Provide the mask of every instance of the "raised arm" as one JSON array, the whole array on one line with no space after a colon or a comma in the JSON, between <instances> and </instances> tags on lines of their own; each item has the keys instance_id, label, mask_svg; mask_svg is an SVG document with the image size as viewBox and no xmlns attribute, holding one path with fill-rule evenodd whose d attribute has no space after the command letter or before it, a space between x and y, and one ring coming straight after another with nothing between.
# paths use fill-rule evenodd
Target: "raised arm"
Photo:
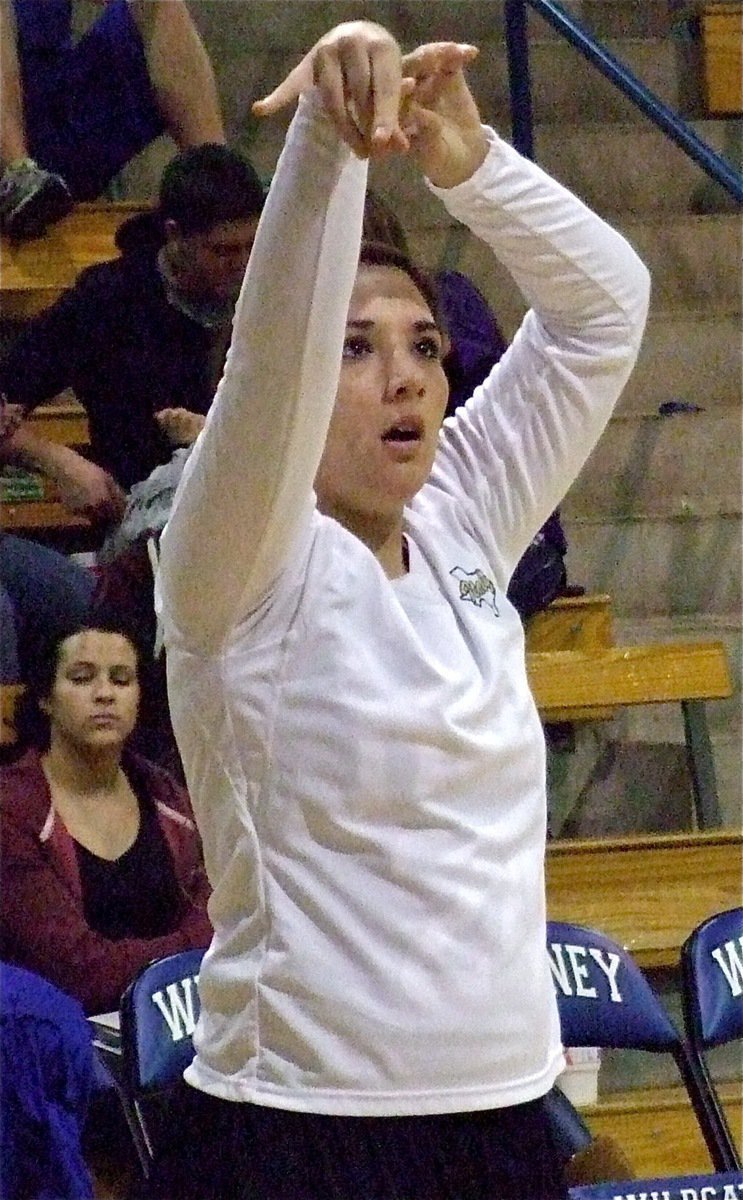
<instances>
[{"instance_id":1,"label":"raised arm","mask_svg":"<svg viewBox=\"0 0 743 1200\"><path fill-rule=\"evenodd\" d=\"M461 73L428 79L425 47L404 61L404 69L417 77L413 101L430 105L410 143L430 181L450 212L488 245L509 271L531 308L512 344L478 394L448 428L434 471L433 482L479 500L480 508L506 571L512 569L528 544L574 480L603 429L634 365L644 328L649 294L649 274L627 241L560 184L520 155L491 130L475 129L480 122ZM441 148L478 145L482 147L470 173L447 170L439 161Z\"/></svg>"},{"instance_id":2,"label":"raised arm","mask_svg":"<svg viewBox=\"0 0 743 1200\"><path fill-rule=\"evenodd\" d=\"M567 190L491 133L491 149L482 170L461 186L441 194L448 210L490 246L512 275L530 307L513 342L488 379L448 429L437 462L438 482L446 486L447 470L457 474L457 491L473 496L472 473L475 469L482 511L506 570L512 570L526 546L576 478L605 426L636 361L645 324L649 294L648 272L627 241Z\"/></svg>"},{"instance_id":3,"label":"raised arm","mask_svg":"<svg viewBox=\"0 0 743 1200\"><path fill-rule=\"evenodd\" d=\"M258 110L270 114L308 87L292 124L267 201L237 307L232 340L223 377L203 431L191 455L163 539L158 587L167 637L177 637L207 653L216 651L236 620L249 613L268 594L309 519L313 503L313 483L336 393L347 310L357 267L367 166L349 147L366 156L405 142L398 125L401 72L399 49L389 33L361 21L328 34Z\"/></svg>"}]
</instances>

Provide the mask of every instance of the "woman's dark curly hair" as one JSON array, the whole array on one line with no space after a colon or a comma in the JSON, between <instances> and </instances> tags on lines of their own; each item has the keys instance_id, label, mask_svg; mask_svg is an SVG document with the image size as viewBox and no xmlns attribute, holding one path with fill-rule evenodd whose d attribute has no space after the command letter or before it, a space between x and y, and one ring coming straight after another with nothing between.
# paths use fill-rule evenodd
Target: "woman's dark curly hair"
<instances>
[{"instance_id":1,"label":"woman's dark curly hair","mask_svg":"<svg viewBox=\"0 0 743 1200\"><path fill-rule=\"evenodd\" d=\"M115 634L124 637L135 650L138 673L140 665L140 650L130 631L123 625L114 621L96 620L73 621L67 627L59 626L47 638L42 638L27 656L24 666L24 681L25 687L16 707L15 722L18 743L23 749L32 746L42 751L48 749L50 741L50 719L41 707L42 702L49 699L52 692L60 663L63 645L69 639L80 633L92 631Z\"/></svg>"}]
</instances>

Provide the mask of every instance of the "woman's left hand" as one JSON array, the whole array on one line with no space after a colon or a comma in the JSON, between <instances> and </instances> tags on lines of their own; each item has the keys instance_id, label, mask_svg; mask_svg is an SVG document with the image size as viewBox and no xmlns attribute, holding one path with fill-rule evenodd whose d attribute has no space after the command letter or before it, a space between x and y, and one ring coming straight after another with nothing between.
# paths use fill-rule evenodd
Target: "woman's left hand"
<instances>
[{"instance_id":1,"label":"woman's left hand","mask_svg":"<svg viewBox=\"0 0 743 1200\"><path fill-rule=\"evenodd\" d=\"M477 47L456 43L432 43L420 47L402 59L403 77L415 81L411 94L403 99L401 124L410 141L410 153L433 184L443 188L453 187L469 178L485 160L488 147L479 112L464 76L464 68L478 55Z\"/></svg>"}]
</instances>

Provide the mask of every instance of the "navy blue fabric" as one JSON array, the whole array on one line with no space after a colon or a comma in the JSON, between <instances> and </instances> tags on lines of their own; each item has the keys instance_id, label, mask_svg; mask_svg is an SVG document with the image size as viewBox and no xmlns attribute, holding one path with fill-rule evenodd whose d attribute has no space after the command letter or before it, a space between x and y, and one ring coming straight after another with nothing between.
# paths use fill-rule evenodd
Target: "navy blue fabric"
<instances>
[{"instance_id":1,"label":"navy blue fabric","mask_svg":"<svg viewBox=\"0 0 743 1200\"><path fill-rule=\"evenodd\" d=\"M81 1139L94 1079L94 1060L89 1026L78 1003L41 978L22 969L0 963L0 1124L3 1198L9 1200L88 1200L94 1196L92 1184L82 1153Z\"/></svg>"},{"instance_id":2,"label":"navy blue fabric","mask_svg":"<svg viewBox=\"0 0 743 1200\"><path fill-rule=\"evenodd\" d=\"M142 41L126 0L109 0L100 16L75 46L71 34L71 6L68 0L14 0L25 117L30 154L43 166L62 175L76 200L93 200L134 156L163 132L164 126L150 81Z\"/></svg>"},{"instance_id":3,"label":"navy blue fabric","mask_svg":"<svg viewBox=\"0 0 743 1200\"><path fill-rule=\"evenodd\" d=\"M204 950L189 950L158 960L143 970L125 992L121 1006L121 1034L125 1073L131 1090L136 1094L144 1091L162 1089L179 1080L193 1057L192 1032L200 1010L197 981ZM170 1015L170 1024L163 1012L164 1007Z\"/></svg>"},{"instance_id":4,"label":"navy blue fabric","mask_svg":"<svg viewBox=\"0 0 743 1200\"><path fill-rule=\"evenodd\" d=\"M622 947L601 933L567 923L547 922L547 941L558 1003L563 1043L568 1046L596 1046L616 1048L630 1048L672 1052L681 1042L680 1036L637 964ZM597 957L607 964L614 964L613 955L618 958L613 991L606 973L598 964Z\"/></svg>"},{"instance_id":5,"label":"navy blue fabric","mask_svg":"<svg viewBox=\"0 0 743 1200\"><path fill-rule=\"evenodd\" d=\"M743 1038L743 907L737 907L712 917L697 928L690 937L684 950L690 969L696 1032L699 1041L707 1048Z\"/></svg>"},{"instance_id":6,"label":"navy blue fabric","mask_svg":"<svg viewBox=\"0 0 743 1200\"><path fill-rule=\"evenodd\" d=\"M451 341L451 350L445 363L450 389L446 415L450 415L473 394L476 387L481 384L507 348L507 343L486 300L469 278L456 271L441 271L436 276L436 285L446 328Z\"/></svg>"},{"instance_id":7,"label":"navy blue fabric","mask_svg":"<svg viewBox=\"0 0 743 1200\"><path fill-rule=\"evenodd\" d=\"M568 1194L570 1200L736 1200L743 1195L743 1173L735 1171L721 1174L693 1175L639 1179L630 1181L571 1188Z\"/></svg>"},{"instance_id":8,"label":"navy blue fabric","mask_svg":"<svg viewBox=\"0 0 743 1200\"><path fill-rule=\"evenodd\" d=\"M40 646L49 644L57 635L68 631L87 617L95 585L94 574L57 551L31 540L0 532L0 584L11 608L12 624L2 629L3 663L10 652L10 642L15 639L17 658L16 681L24 681L29 662ZM4 672L11 669L9 659Z\"/></svg>"},{"instance_id":9,"label":"navy blue fabric","mask_svg":"<svg viewBox=\"0 0 743 1200\"><path fill-rule=\"evenodd\" d=\"M166 1200L190 1195L205 1200L349 1200L566 1200L566 1187L562 1179L562 1159L554 1141L552 1125L543 1100L496 1110L424 1116L347 1117L297 1112L222 1100L184 1087L191 1095L170 1102L170 1113L177 1111L177 1136L164 1139L163 1155L155 1170L152 1194Z\"/></svg>"},{"instance_id":10,"label":"navy blue fabric","mask_svg":"<svg viewBox=\"0 0 743 1200\"><path fill-rule=\"evenodd\" d=\"M16 627L16 614L12 599L4 585L0 575L0 684L17 683L20 679L20 668Z\"/></svg>"},{"instance_id":11,"label":"navy blue fabric","mask_svg":"<svg viewBox=\"0 0 743 1200\"><path fill-rule=\"evenodd\" d=\"M169 304L157 266L157 244L148 236L127 241L127 250L120 258L87 268L55 304L26 325L0 361L0 388L10 401L30 410L70 387L88 413L92 459L111 473L126 490L149 475L156 466L170 461L172 447L152 416L164 407L183 407L205 415L214 395L212 354L214 335Z\"/></svg>"}]
</instances>

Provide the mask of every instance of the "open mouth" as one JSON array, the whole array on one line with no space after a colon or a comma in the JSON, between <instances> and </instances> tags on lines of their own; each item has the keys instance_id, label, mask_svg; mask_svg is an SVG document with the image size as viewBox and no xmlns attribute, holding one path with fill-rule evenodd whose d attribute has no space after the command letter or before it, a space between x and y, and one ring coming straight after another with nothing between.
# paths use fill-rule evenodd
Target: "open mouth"
<instances>
[{"instance_id":1,"label":"open mouth","mask_svg":"<svg viewBox=\"0 0 743 1200\"><path fill-rule=\"evenodd\" d=\"M423 422L417 418L410 418L396 422L382 434L382 439L385 443L403 445L418 442L423 438Z\"/></svg>"}]
</instances>

